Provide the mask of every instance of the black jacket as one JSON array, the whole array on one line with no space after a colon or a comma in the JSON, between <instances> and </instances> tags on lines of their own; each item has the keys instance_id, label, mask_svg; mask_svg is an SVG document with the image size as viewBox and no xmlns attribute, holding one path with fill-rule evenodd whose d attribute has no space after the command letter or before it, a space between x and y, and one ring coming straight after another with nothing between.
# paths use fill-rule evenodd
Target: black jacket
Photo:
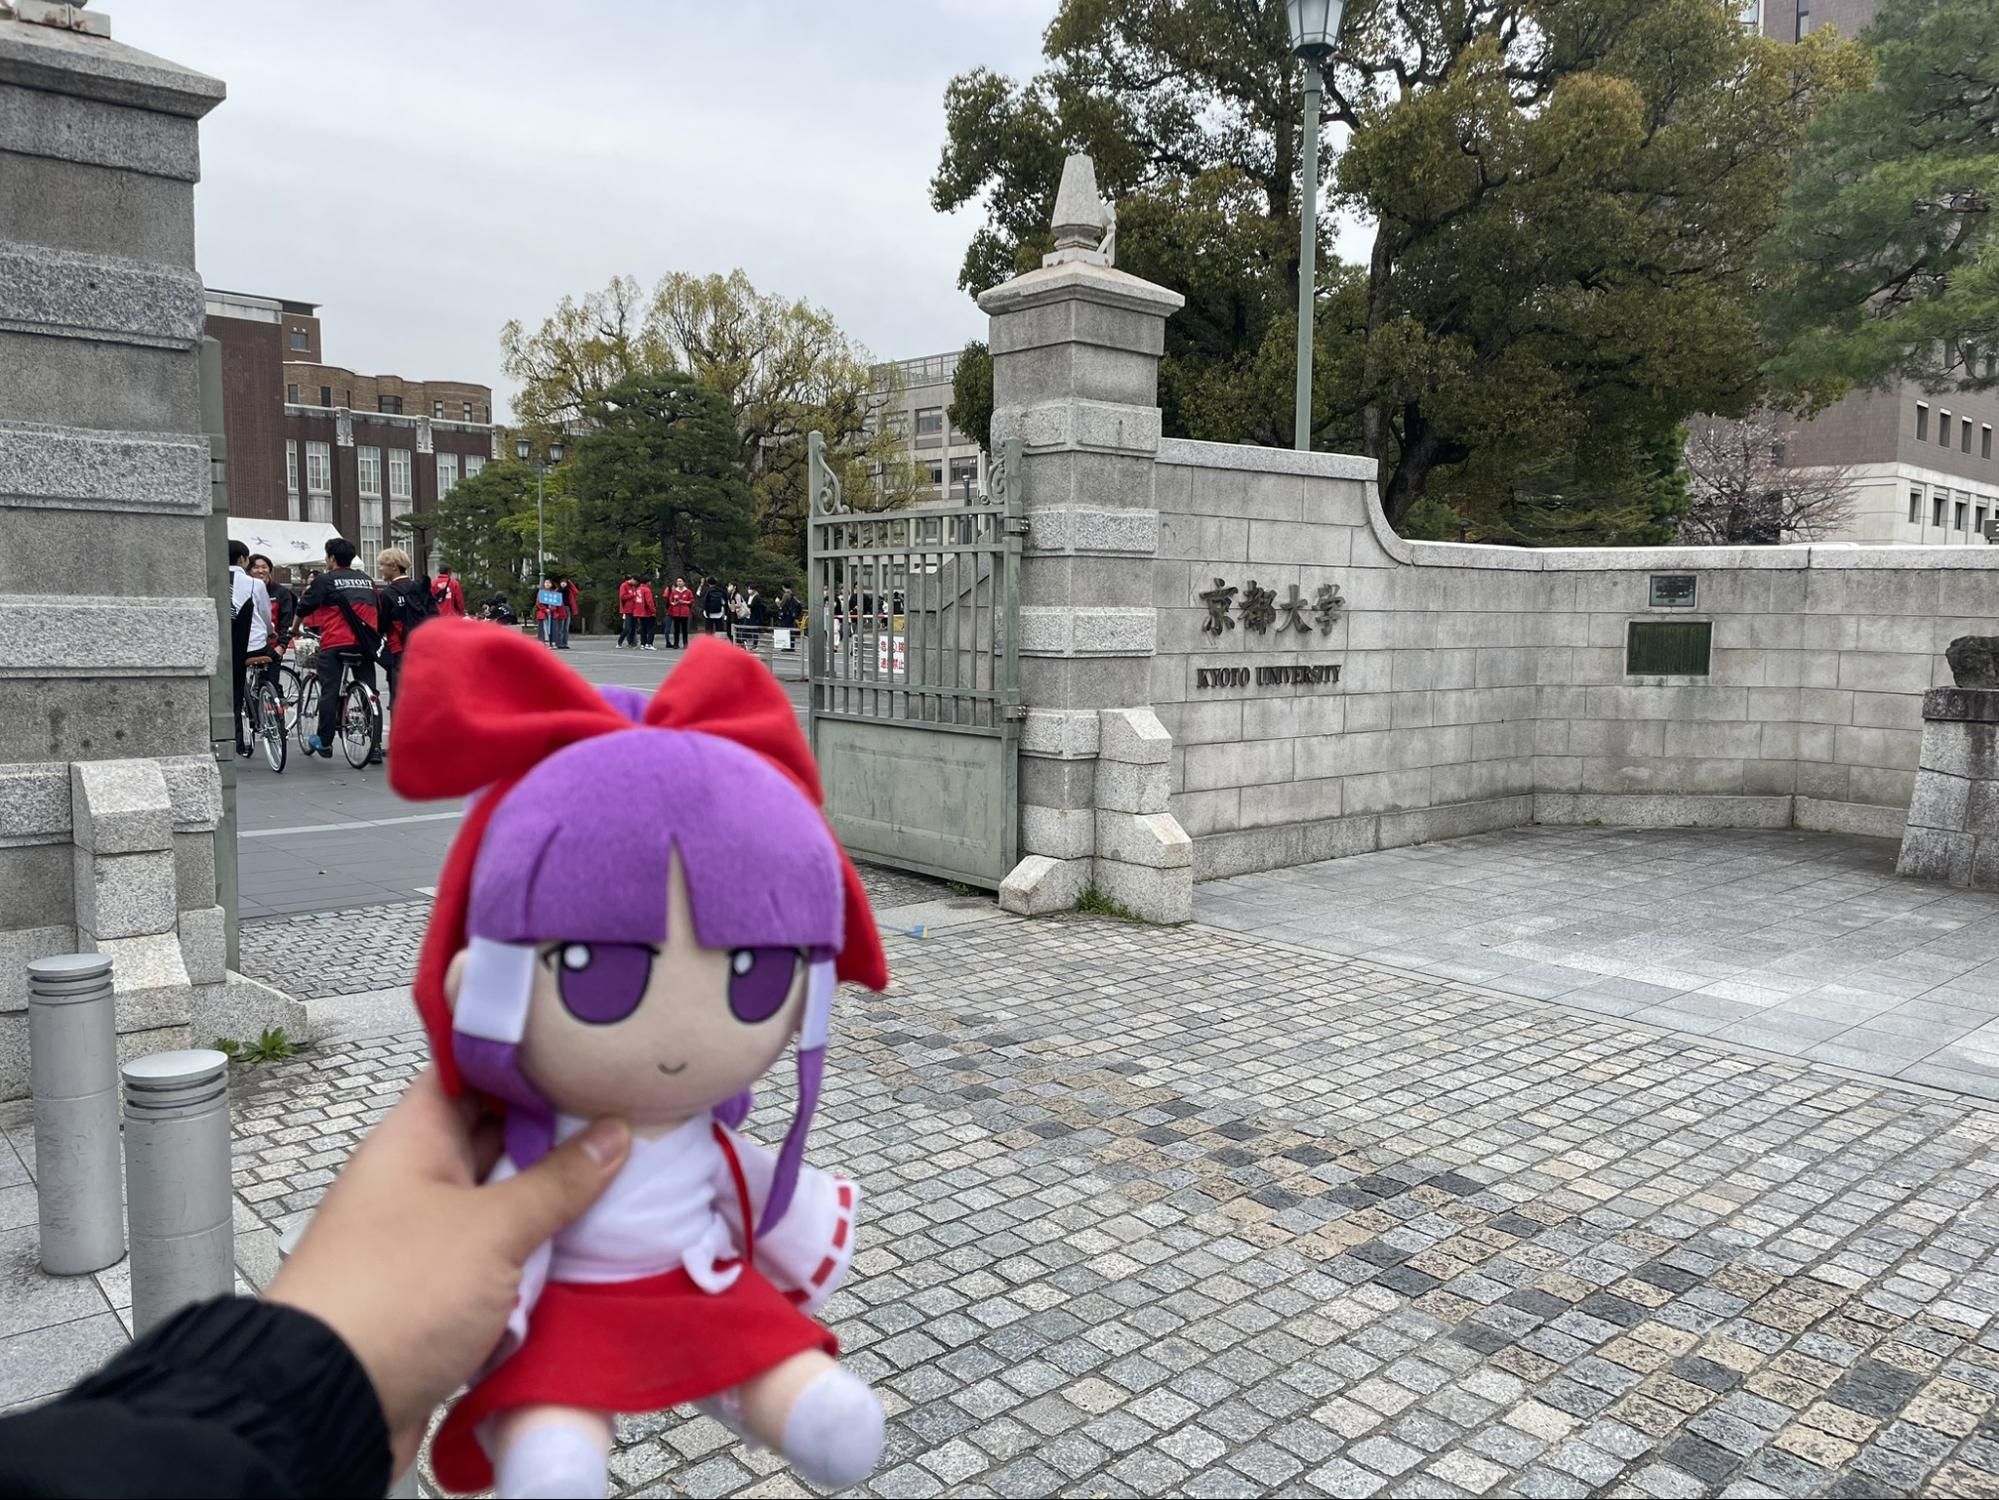
<instances>
[{"instance_id":1,"label":"black jacket","mask_svg":"<svg viewBox=\"0 0 1999 1500\"><path fill-rule=\"evenodd\" d=\"M392 1478L386 1421L369 1378L340 1338L321 1322L296 1310L242 1298L222 1298L185 1309L126 1349L66 1395L38 1409L0 1419L0 1497L120 1496L293 1497L382 1495Z\"/></svg>"}]
</instances>

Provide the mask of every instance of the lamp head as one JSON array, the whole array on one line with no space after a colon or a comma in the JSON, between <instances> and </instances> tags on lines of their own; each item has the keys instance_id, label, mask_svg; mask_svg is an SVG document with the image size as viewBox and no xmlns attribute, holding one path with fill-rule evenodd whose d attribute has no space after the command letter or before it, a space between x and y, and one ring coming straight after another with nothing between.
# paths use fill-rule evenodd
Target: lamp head
<instances>
[{"instance_id":1,"label":"lamp head","mask_svg":"<svg viewBox=\"0 0 1999 1500\"><path fill-rule=\"evenodd\" d=\"M1286 0L1287 18L1294 55L1318 64L1331 54L1336 46L1344 9L1344 0Z\"/></svg>"},{"instance_id":2,"label":"lamp head","mask_svg":"<svg viewBox=\"0 0 1999 1500\"><path fill-rule=\"evenodd\" d=\"M516 452L518 460L525 462L530 458L531 446L529 440L524 437L517 439Z\"/></svg>"}]
</instances>

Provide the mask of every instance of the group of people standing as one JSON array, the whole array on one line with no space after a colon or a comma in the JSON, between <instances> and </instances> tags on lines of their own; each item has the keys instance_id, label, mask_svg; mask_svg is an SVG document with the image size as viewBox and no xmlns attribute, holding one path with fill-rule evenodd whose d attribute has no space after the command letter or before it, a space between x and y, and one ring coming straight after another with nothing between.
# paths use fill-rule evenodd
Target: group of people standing
<instances>
[{"instance_id":1,"label":"group of people standing","mask_svg":"<svg viewBox=\"0 0 1999 1500\"><path fill-rule=\"evenodd\" d=\"M669 649L684 647L687 642L687 623L692 611L694 594L680 578L670 587L662 587L657 598L650 581L628 573L621 582L618 591L620 628L617 647L656 651L655 636L663 605L668 627L666 643Z\"/></svg>"},{"instance_id":2,"label":"group of people standing","mask_svg":"<svg viewBox=\"0 0 1999 1500\"><path fill-rule=\"evenodd\" d=\"M536 598L534 617L537 623L538 638L553 650L570 650L569 640L572 624L579 614L579 598L577 589L569 577L550 574L543 577Z\"/></svg>"}]
</instances>

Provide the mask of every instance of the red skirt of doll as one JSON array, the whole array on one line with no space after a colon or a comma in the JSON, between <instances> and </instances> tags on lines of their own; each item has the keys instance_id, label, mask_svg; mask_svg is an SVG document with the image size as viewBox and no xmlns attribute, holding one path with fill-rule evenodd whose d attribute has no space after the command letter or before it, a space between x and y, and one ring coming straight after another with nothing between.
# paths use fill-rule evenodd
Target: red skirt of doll
<instances>
[{"instance_id":1,"label":"red skirt of doll","mask_svg":"<svg viewBox=\"0 0 1999 1500\"><path fill-rule=\"evenodd\" d=\"M493 1465L475 1435L480 1422L497 1412L533 1405L555 1404L618 1413L650 1412L720 1394L810 1349L837 1356L838 1339L801 1311L756 1270L747 1266L723 1293L703 1292L683 1269L633 1282L592 1284L549 1282L532 1312L524 1344L453 1406L433 1441L432 1459L441 1487L456 1494L484 1490L493 1484Z\"/></svg>"}]
</instances>

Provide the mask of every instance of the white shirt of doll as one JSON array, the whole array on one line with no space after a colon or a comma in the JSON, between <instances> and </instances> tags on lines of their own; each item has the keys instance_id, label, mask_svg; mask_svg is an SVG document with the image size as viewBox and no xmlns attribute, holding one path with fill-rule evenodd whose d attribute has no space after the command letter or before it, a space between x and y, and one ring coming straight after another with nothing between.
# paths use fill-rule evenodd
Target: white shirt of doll
<instances>
[{"instance_id":1,"label":"white shirt of doll","mask_svg":"<svg viewBox=\"0 0 1999 1500\"><path fill-rule=\"evenodd\" d=\"M669 1132L652 1138L635 1135L627 1162L593 1206L556 1236L546 1274L549 1279L574 1283L629 1282L683 1268L698 1287L713 1294L728 1289L740 1273L740 1265L716 1266L739 1255L729 1229L718 1208L718 1194L736 1192L725 1156L715 1138L711 1115L704 1112ZM558 1115L555 1136L560 1143L584 1128L587 1121ZM514 1163L503 1157L491 1176L496 1181L515 1174Z\"/></svg>"}]
</instances>

